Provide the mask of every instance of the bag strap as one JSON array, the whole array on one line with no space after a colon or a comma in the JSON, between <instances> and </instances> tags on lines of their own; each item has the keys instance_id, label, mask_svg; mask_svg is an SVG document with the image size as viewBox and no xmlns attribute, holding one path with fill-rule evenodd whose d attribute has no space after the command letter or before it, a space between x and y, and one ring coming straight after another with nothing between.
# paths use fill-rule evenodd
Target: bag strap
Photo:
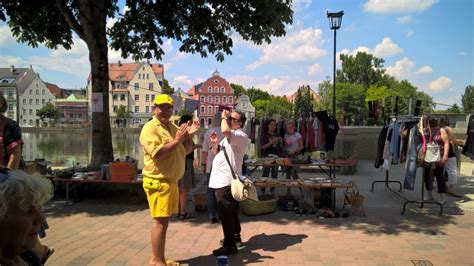
<instances>
[{"instance_id":1,"label":"bag strap","mask_svg":"<svg viewBox=\"0 0 474 266\"><path fill-rule=\"evenodd\" d=\"M229 159L228 155L226 151L226 149L223 145L222 150L224 151L224 155L227 162L231 170L233 179L237 179L236 175L232 166ZM230 146L230 141L229 144Z\"/></svg>"}]
</instances>

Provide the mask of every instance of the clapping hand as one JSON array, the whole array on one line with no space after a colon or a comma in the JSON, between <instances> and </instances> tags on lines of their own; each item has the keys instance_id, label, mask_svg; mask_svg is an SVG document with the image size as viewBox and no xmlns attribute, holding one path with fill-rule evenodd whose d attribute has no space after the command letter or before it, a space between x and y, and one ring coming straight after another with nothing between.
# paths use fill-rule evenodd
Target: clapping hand
<instances>
[{"instance_id":1,"label":"clapping hand","mask_svg":"<svg viewBox=\"0 0 474 266\"><path fill-rule=\"evenodd\" d=\"M216 132L213 132L210 136L210 140L211 144L217 144L218 140L218 136Z\"/></svg>"},{"instance_id":2,"label":"clapping hand","mask_svg":"<svg viewBox=\"0 0 474 266\"><path fill-rule=\"evenodd\" d=\"M180 126L179 127L177 133L176 131L175 140L176 140L180 142L183 141L185 136L186 136L188 129L188 125L185 123L184 123Z\"/></svg>"},{"instance_id":3,"label":"clapping hand","mask_svg":"<svg viewBox=\"0 0 474 266\"><path fill-rule=\"evenodd\" d=\"M200 125L199 121L190 121L186 124L188 125L187 132L188 134L192 136L193 135L199 130L200 126Z\"/></svg>"}]
</instances>

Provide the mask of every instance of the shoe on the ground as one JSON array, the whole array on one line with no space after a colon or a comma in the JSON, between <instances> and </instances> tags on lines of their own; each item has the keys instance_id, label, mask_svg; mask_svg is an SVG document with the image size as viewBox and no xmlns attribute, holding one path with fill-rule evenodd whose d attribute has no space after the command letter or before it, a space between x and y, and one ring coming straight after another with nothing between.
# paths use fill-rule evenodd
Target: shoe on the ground
<instances>
[{"instance_id":1,"label":"shoe on the ground","mask_svg":"<svg viewBox=\"0 0 474 266\"><path fill-rule=\"evenodd\" d=\"M454 191L452 191L448 190L447 194L453 197L459 197L457 198L461 197L462 197L462 196L458 194Z\"/></svg>"},{"instance_id":2,"label":"shoe on the ground","mask_svg":"<svg viewBox=\"0 0 474 266\"><path fill-rule=\"evenodd\" d=\"M432 197L426 196L422 199L424 199L424 201L431 201L435 199Z\"/></svg>"},{"instance_id":3,"label":"shoe on the ground","mask_svg":"<svg viewBox=\"0 0 474 266\"><path fill-rule=\"evenodd\" d=\"M213 251L213 255L216 256L220 256L224 255L226 256L230 255L234 255L238 253L238 251L237 247L226 247L224 246L218 249L214 250Z\"/></svg>"},{"instance_id":4,"label":"shoe on the ground","mask_svg":"<svg viewBox=\"0 0 474 266\"><path fill-rule=\"evenodd\" d=\"M239 237L235 239L236 247L239 248L242 246L242 241L240 237ZM220 242L221 246L225 245L224 244L224 239L221 239Z\"/></svg>"},{"instance_id":5,"label":"shoe on the ground","mask_svg":"<svg viewBox=\"0 0 474 266\"><path fill-rule=\"evenodd\" d=\"M213 218L209 218L209 222L210 224L214 224L219 223L219 221L217 217L211 217Z\"/></svg>"}]
</instances>

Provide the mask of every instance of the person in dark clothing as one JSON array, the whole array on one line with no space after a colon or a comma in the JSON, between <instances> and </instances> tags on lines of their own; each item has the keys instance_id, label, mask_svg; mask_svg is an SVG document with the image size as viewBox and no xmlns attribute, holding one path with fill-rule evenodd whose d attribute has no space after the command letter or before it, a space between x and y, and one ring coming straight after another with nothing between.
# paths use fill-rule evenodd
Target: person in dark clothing
<instances>
[{"instance_id":1,"label":"person in dark clothing","mask_svg":"<svg viewBox=\"0 0 474 266\"><path fill-rule=\"evenodd\" d=\"M333 151L337 134L340 129L339 125L337 121L333 116L329 116L329 117L325 122L324 128L325 138L326 151Z\"/></svg>"},{"instance_id":2,"label":"person in dark clothing","mask_svg":"<svg viewBox=\"0 0 474 266\"><path fill-rule=\"evenodd\" d=\"M282 154L282 138L276 133L277 123L274 119L269 119L266 123L263 128L263 132L262 137L260 142L260 146L262 157L267 157L270 155L275 155L280 157ZM274 180L278 178L278 172L279 166L275 165L276 166L263 166L263 172L262 177L269 177L269 173L271 172L271 176ZM263 195L265 192L265 187L261 187L261 191ZM274 194L275 189L273 186L270 190L271 193Z\"/></svg>"}]
</instances>

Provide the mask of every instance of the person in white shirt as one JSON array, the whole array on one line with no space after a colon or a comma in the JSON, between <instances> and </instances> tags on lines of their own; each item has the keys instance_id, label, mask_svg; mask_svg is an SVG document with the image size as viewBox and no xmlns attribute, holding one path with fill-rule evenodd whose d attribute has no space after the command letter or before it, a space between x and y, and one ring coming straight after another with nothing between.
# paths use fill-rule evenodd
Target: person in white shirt
<instances>
[{"instance_id":1,"label":"person in white shirt","mask_svg":"<svg viewBox=\"0 0 474 266\"><path fill-rule=\"evenodd\" d=\"M229 255L238 254L237 244L241 244L240 234L241 228L238 213L238 203L233 197L231 191L231 185L232 177L231 166L237 175L241 175L243 160L246 150L248 136L242 129L246 121L246 117L242 112L236 111L230 112L225 109L222 113L221 130L225 138L219 143L220 150L217 153L217 134L212 134L210 138L212 145L212 150L216 155L212 164L209 187L216 190L217 207L217 211L224 233L224 239L222 247L213 251L214 256ZM227 161L223 150L226 151L230 164Z\"/></svg>"}]
</instances>

